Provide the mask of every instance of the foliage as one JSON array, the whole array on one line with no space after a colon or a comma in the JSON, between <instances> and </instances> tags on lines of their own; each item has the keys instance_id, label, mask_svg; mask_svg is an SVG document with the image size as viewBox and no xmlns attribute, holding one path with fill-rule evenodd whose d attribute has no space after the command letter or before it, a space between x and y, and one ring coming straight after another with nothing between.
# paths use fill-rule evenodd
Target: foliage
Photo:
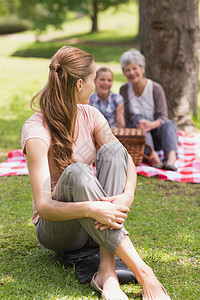
<instances>
[{"instance_id":1,"label":"foliage","mask_svg":"<svg viewBox=\"0 0 200 300\"><path fill-rule=\"evenodd\" d=\"M14 13L20 17L25 18L32 22L32 29L36 31L37 34L39 34L46 29L48 25L54 26L56 28L60 28L63 23L67 18L67 13L69 10L74 11L88 15L93 21L94 15L99 13L99 12L107 9L112 6L112 7L116 7L123 3L127 3L131 0L89 0L85 1L81 0L76 0L72 1L68 0L43 0L45 1L35 0L31 1L27 0L0 0L2 4L0 11L0 15L6 15Z\"/></svg>"},{"instance_id":2,"label":"foliage","mask_svg":"<svg viewBox=\"0 0 200 300\"><path fill-rule=\"evenodd\" d=\"M0 0L0 15L7 15L15 13L16 11L20 6L20 0Z\"/></svg>"},{"instance_id":3,"label":"foliage","mask_svg":"<svg viewBox=\"0 0 200 300\"><path fill-rule=\"evenodd\" d=\"M31 1L27 0L7 0L4 3L4 0L1 0L3 5L0 11L0 15L6 15L14 13L20 17L28 19L32 24L32 29L39 33L45 30L48 25L52 25L56 28L59 28L66 19L66 13L68 9L67 2L64 0L57 0L56 2L53 0L47 0L43 1L35 0Z\"/></svg>"},{"instance_id":4,"label":"foliage","mask_svg":"<svg viewBox=\"0 0 200 300\"><path fill-rule=\"evenodd\" d=\"M96 0L85 0L87 1L79 0L75 0L73 1L69 1L69 9L74 10L79 12L81 11L85 14L89 16L92 22L92 27L91 32L98 31L98 15L100 11L102 11L106 10L110 7L116 7L116 8L120 5L126 3L127 3L131 0L100 0L102 1Z\"/></svg>"},{"instance_id":5,"label":"foliage","mask_svg":"<svg viewBox=\"0 0 200 300\"><path fill-rule=\"evenodd\" d=\"M14 15L10 15L8 16L0 17L0 34L7 34L19 32L25 31L29 29L30 25L30 23L26 20L22 20L18 17Z\"/></svg>"}]
</instances>

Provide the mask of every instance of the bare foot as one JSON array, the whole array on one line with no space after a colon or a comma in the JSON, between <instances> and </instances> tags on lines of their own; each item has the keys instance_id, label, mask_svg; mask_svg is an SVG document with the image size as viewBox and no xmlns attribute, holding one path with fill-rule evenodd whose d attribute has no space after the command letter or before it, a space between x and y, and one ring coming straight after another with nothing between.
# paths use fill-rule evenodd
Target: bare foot
<instances>
[{"instance_id":1,"label":"bare foot","mask_svg":"<svg viewBox=\"0 0 200 300\"><path fill-rule=\"evenodd\" d=\"M98 271L96 275L95 280L96 284L103 290L101 294L102 298L105 300L128 300L128 298L125 293L121 290L118 279L115 273L111 275L107 274L102 274L101 271Z\"/></svg>"},{"instance_id":2,"label":"bare foot","mask_svg":"<svg viewBox=\"0 0 200 300\"><path fill-rule=\"evenodd\" d=\"M143 300L170 300L170 298L169 296L162 285L157 279L152 270L152 274L151 275L146 277L142 285L143 289Z\"/></svg>"}]
</instances>

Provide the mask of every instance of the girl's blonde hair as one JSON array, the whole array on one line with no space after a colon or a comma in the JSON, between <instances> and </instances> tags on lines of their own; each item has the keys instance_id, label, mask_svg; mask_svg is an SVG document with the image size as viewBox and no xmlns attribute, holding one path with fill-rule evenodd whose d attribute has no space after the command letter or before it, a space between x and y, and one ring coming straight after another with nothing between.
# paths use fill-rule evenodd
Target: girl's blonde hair
<instances>
[{"instance_id":1,"label":"girl's blonde hair","mask_svg":"<svg viewBox=\"0 0 200 300\"><path fill-rule=\"evenodd\" d=\"M45 87L33 97L31 104L32 110L33 108L34 101L40 94L39 103L40 110L43 115L43 120L50 132L51 136L51 149L53 158L59 171L62 173L68 165L75 162L73 155L73 146L75 142L75 127L77 116L77 105L75 97L75 90L76 84L79 79L85 80L91 74L92 70L93 57L88 53L75 47L64 46L58 50L52 58L49 67L50 68L48 81Z\"/></svg>"},{"instance_id":2,"label":"girl's blonde hair","mask_svg":"<svg viewBox=\"0 0 200 300\"><path fill-rule=\"evenodd\" d=\"M111 71L112 70L106 67L102 67L100 68L96 71L96 79L97 79L101 72L110 72L112 75L112 79L113 77L113 72Z\"/></svg>"}]
</instances>

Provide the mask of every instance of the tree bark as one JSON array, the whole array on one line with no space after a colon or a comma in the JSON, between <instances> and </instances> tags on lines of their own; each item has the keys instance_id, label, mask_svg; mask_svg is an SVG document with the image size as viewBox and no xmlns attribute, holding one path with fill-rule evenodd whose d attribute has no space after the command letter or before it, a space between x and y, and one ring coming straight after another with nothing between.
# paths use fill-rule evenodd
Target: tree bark
<instances>
[{"instance_id":1,"label":"tree bark","mask_svg":"<svg viewBox=\"0 0 200 300\"><path fill-rule=\"evenodd\" d=\"M92 27L91 32L98 32L98 0L93 0L92 5L92 12L93 12L91 16L92 23Z\"/></svg>"},{"instance_id":2,"label":"tree bark","mask_svg":"<svg viewBox=\"0 0 200 300\"><path fill-rule=\"evenodd\" d=\"M143 16L144 14L142 11L143 6L142 4L142 0L138 0L138 4L139 20L139 28L138 33L138 37L141 41L143 31L142 27L144 24Z\"/></svg>"},{"instance_id":3,"label":"tree bark","mask_svg":"<svg viewBox=\"0 0 200 300\"><path fill-rule=\"evenodd\" d=\"M180 129L188 131L194 129L190 111L192 108L194 115L197 115L198 74L199 70L199 21L198 8L199 0L190 0L186 1L174 0L140 0L140 7L142 16L141 37L141 50L146 58L146 76L160 83L163 87L165 91L168 105L169 117L174 120Z\"/></svg>"}]
</instances>

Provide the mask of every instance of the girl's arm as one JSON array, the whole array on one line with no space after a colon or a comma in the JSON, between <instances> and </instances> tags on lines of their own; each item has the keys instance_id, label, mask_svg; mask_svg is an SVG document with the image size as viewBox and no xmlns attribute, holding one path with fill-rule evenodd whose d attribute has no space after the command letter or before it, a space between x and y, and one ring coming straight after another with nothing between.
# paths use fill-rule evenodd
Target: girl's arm
<instances>
[{"instance_id":1,"label":"girl's arm","mask_svg":"<svg viewBox=\"0 0 200 300\"><path fill-rule=\"evenodd\" d=\"M124 113L124 103L122 103L116 107L116 119L117 127L122 128L126 127L125 126Z\"/></svg>"},{"instance_id":2,"label":"girl's arm","mask_svg":"<svg viewBox=\"0 0 200 300\"><path fill-rule=\"evenodd\" d=\"M113 227L117 229L121 228L126 218L126 214L129 210L125 206L121 205L114 205L111 203L104 203L100 201L88 202L90 201L80 202L63 202L57 201L52 199L51 192L51 185L49 168L48 163L48 148L45 142L39 139L31 138L26 143L25 149L27 157L27 163L29 171L30 179L31 186L36 207L39 214L42 219L56 221L76 219L84 217L90 217L95 219L102 223ZM110 205L103 205L108 204Z\"/></svg>"}]
</instances>

